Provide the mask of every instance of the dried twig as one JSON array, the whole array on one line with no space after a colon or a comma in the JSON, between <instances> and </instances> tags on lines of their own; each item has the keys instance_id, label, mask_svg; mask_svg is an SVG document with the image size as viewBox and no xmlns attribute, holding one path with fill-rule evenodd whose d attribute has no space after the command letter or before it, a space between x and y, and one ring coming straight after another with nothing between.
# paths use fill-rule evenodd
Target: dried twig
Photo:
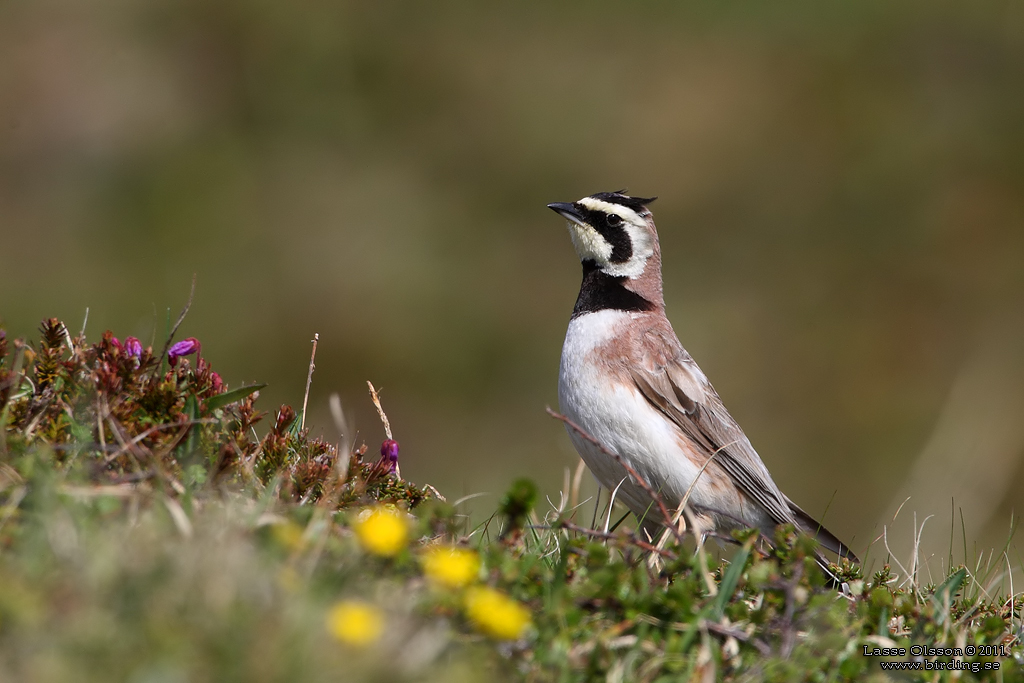
<instances>
[{"instance_id":1,"label":"dried twig","mask_svg":"<svg viewBox=\"0 0 1024 683\"><path fill-rule=\"evenodd\" d=\"M315 333L312 342L312 351L308 371L304 397L300 422L300 430L304 428L308 402L308 398L312 379L312 375L315 369L315 355L319 338L318 333Z\"/></svg>"},{"instance_id":2,"label":"dried twig","mask_svg":"<svg viewBox=\"0 0 1024 683\"><path fill-rule=\"evenodd\" d=\"M570 508L575 509L578 503L582 481L583 473L587 466L581 457L575 471L572 481L570 500Z\"/></svg>"},{"instance_id":3,"label":"dried twig","mask_svg":"<svg viewBox=\"0 0 1024 683\"><path fill-rule=\"evenodd\" d=\"M771 649L768 644L758 638L754 638L746 632L737 628L700 618L697 622L671 622L646 614L640 614L635 618L635 622L640 622L663 628L669 628L676 631L687 632L698 629L752 644L764 656L771 655Z\"/></svg>"},{"instance_id":4,"label":"dried twig","mask_svg":"<svg viewBox=\"0 0 1024 683\"><path fill-rule=\"evenodd\" d=\"M718 588L708 568L707 556L704 547L704 531L698 528L697 522L689 508L685 507L682 509L686 515L689 522L694 531L696 539L696 552L700 566L700 571L708 591L709 595L714 596L718 594Z\"/></svg>"},{"instance_id":5,"label":"dried twig","mask_svg":"<svg viewBox=\"0 0 1024 683\"><path fill-rule=\"evenodd\" d=\"M612 540L623 537L612 533L599 531L595 529L590 529L566 520L561 520L556 528L560 528L579 533L595 538L603 540ZM641 549L671 560L675 560L678 556L670 551L655 548L655 546L638 538L633 534L627 534L625 537L630 543ZM531 525L531 528L544 529L550 530L553 527L540 525Z\"/></svg>"},{"instance_id":6,"label":"dried twig","mask_svg":"<svg viewBox=\"0 0 1024 683\"><path fill-rule=\"evenodd\" d=\"M389 421L382 408L378 393L370 381L367 382L372 401L376 409L383 424L387 439L393 439L392 433Z\"/></svg>"},{"instance_id":7,"label":"dried twig","mask_svg":"<svg viewBox=\"0 0 1024 683\"><path fill-rule=\"evenodd\" d=\"M767 657L771 655L771 649L769 645L760 639L750 637L746 632L711 621L703 621L702 626L708 631L722 636L731 637L743 642L748 642L756 648L762 656Z\"/></svg>"},{"instance_id":8,"label":"dried twig","mask_svg":"<svg viewBox=\"0 0 1024 683\"><path fill-rule=\"evenodd\" d=\"M703 545L705 530L699 527L692 512L686 505L697 482L717 455L726 448L736 443L735 441L722 446L714 451L705 462L688 488L678 506L672 522L678 536L685 530L685 523L688 522L697 542L697 551L705 577L705 581L711 594L715 595L715 587L706 568ZM671 529L667 527L660 537L657 547L665 548ZM682 520L685 511L686 522Z\"/></svg>"},{"instance_id":9,"label":"dried twig","mask_svg":"<svg viewBox=\"0 0 1024 683\"><path fill-rule=\"evenodd\" d=\"M204 418L206 419L192 420L157 425L144 431L132 439L118 450L105 457L104 463L109 463L125 453L131 447L139 443L152 434L160 431L201 424L216 424L217 420L210 418ZM100 444L103 451L106 452L106 448L105 444Z\"/></svg>"},{"instance_id":10,"label":"dried twig","mask_svg":"<svg viewBox=\"0 0 1024 683\"><path fill-rule=\"evenodd\" d=\"M344 482L347 478L353 444L346 418L343 411L339 394L333 392L329 398L329 405L332 417L339 433L337 469L340 481Z\"/></svg>"},{"instance_id":11,"label":"dried twig","mask_svg":"<svg viewBox=\"0 0 1024 683\"><path fill-rule=\"evenodd\" d=\"M97 401L96 417L97 433L98 441L103 452L107 452L107 446L105 436L105 429L103 425L104 414L102 408L102 400L98 396Z\"/></svg>"},{"instance_id":12,"label":"dried twig","mask_svg":"<svg viewBox=\"0 0 1024 683\"><path fill-rule=\"evenodd\" d=\"M325 492L321 499L321 505L336 510L348 480L353 445L349 427L342 408L340 397L337 393L332 393L329 399L329 405L333 420L339 433L339 440L337 446L337 455L332 473L325 486Z\"/></svg>"},{"instance_id":13,"label":"dried twig","mask_svg":"<svg viewBox=\"0 0 1024 683\"><path fill-rule=\"evenodd\" d=\"M151 460L143 450L139 443L130 442L127 438L127 434L122 433L121 428L117 420L111 413L104 399L103 404L104 411L103 418L110 427L113 435L124 453L130 457L138 472L143 469L140 458L148 460Z\"/></svg>"},{"instance_id":14,"label":"dried twig","mask_svg":"<svg viewBox=\"0 0 1024 683\"><path fill-rule=\"evenodd\" d=\"M69 331L66 325L62 322L59 323L64 334L65 340L68 346L69 351L72 357L73 357L75 353L75 349L73 341Z\"/></svg>"}]
</instances>

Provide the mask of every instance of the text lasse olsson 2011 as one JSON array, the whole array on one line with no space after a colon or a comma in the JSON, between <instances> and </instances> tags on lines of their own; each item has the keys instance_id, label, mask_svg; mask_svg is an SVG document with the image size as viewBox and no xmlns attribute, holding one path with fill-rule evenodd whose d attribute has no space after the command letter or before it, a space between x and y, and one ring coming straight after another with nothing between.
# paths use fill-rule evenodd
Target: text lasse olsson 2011
<instances>
[{"instance_id":1,"label":"text lasse olsson 2011","mask_svg":"<svg viewBox=\"0 0 1024 683\"><path fill-rule=\"evenodd\" d=\"M909 648L899 647L877 647L871 648L867 645L863 645L863 656L905 656L909 655L917 657L940 656L956 657L973 656L992 656L1007 657L1011 655L1004 645L968 645L962 648L941 647L937 648L920 645L913 645Z\"/></svg>"},{"instance_id":2,"label":"text lasse olsson 2011","mask_svg":"<svg viewBox=\"0 0 1024 683\"><path fill-rule=\"evenodd\" d=\"M909 655L918 659L907 661L883 661L878 663L883 670L963 670L977 673L983 670L999 670L1001 665L1000 661L978 662L963 661L962 657L1009 657L1010 653L1004 645L968 645L964 647L932 647L921 645L913 645L909 647L871 647L863 645L863 655L870 657L904 657ZM950 661L927 660L923 657L952 657Z\"/></svg>"}]
</instances>

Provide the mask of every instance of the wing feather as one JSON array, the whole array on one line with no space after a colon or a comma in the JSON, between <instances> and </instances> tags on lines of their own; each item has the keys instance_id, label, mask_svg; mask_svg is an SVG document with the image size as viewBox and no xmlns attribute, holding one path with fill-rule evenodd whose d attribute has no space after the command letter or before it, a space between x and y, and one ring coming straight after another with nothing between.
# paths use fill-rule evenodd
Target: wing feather
<instances>
[{"instance_id":1,"label":"wing feather","mask_svg":"<svg viewBox=\"0 0 1024 683\"><path fill-rule=\"evenodd\" d=\"M797 526L806 533L814 537L822 547L842 557L847 558L855 562L859 562L857 556L844 544L818 521L813 518L784 494L785 498L797 520Z\"/></svg>"},{"instance_id":2,"label":"wing feather","mask_svg":"<svg viewBox=\"0 0 1024 683\"><path fill-rule=\"evenodd\" d=\"M722 412L732 424L722 424L722 418L706 403L698 403L687 395L684 389L671 380L668 372L652 373L632 367L629 371L634 382L649 402L677 425L687 437L698 445L709 457L715 453L715 462L725 470L744 493L767 511L776 524L789 523L796 524L796 520L785 504L782 495L769 479L767 483L756 466L749 464L752 448L745 436L723 408Z\"/></svg>"},{"instance_id":3,"label":"wing feather","mask_svg":"<svg viewBox=\"0 0 1024 683\"><path fill-rule=\"evenodd\" d=\"M687 352L673 339L674 344L668 343L663 334L649 332L644 345L649 352L642 366L628 368L631 378L648 402L678 426L684 435L705 451L736 483L742 492L764 509L776 524L790 523L816 537L823 547L842 556L857 560L846 546L781 492L742 430L725 408L720 399Z\"/></svg>"}]
</instances>

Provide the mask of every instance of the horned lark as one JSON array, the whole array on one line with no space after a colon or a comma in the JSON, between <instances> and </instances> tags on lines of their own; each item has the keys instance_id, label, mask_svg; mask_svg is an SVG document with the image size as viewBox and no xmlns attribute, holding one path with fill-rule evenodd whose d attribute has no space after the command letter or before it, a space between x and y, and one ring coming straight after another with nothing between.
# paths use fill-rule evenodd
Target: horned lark
<instances>
[{"instance_id":1,"label":"horned lark","mask_svg":"<svg viewBox=\"0 0 1024 683\"><path fill-rule=\"evenodd\" d=\"M583 279L562 349L558 390L562 413L629 466L653 489L659 491L667 507L675 509L689 492L688 505L701 532L725 532L738 528L755 528L771 539L775 527L786 522L816 537L824 548L856 561L852 551L780 491L758 455L690 354L683 348L665 314L659 242L648 199L628 196L622 192L597 193L572 203L552 203L547 206L567 219L571 239L582 263ZM655 532L665 520L652 505L652 498L615 458L611 457L571 427L570 439L601 485L610 490L635 513L649 532Z\"/></svg>"}]
</instances>

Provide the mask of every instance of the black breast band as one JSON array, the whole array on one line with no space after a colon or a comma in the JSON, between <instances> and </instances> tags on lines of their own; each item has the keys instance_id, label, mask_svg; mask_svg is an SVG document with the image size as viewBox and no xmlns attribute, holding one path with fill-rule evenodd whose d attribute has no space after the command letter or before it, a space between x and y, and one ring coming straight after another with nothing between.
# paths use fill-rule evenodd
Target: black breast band
<instances>
[{"instance_id":1,"label":"black breast band","mask_svg":"<svg viewBox=\"0 0 1024 683\"><path fill-rule=\"evenodd\" d=\"M573 319L588 313L606 310L634 311L641 312L654 310L656 305L624 286L625 277L612 276L599 270L595 262L587 259L583 264L583 282L572 315Z\"/></svg>"}]
</instances>

